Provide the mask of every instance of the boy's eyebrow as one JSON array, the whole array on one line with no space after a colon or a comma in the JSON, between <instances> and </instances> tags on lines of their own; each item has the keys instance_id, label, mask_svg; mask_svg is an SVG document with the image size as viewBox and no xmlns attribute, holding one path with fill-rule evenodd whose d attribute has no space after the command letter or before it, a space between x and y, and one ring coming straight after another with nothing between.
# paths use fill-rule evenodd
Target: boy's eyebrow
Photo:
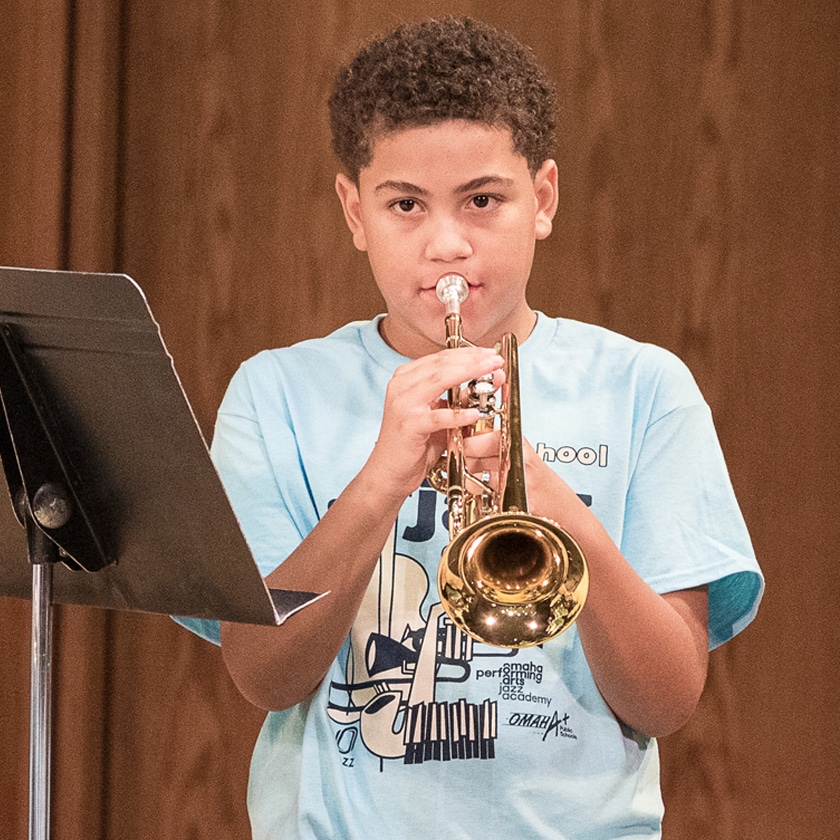
<instances>
[{"instance_id":1,"label":"boy's eyebrow","mask_svg":"<svg viewBox=\"0 0 840 840\"><path fill-rule=\"evenodd\" d=\"M457 189L458 193L467 193L482 189L489 186L500 188L511 188L515 183L513 179L497 175L486 175L471 180Z\"/></svg>"},{"instance_id":2,"label":"boy's eyebrow","mask_svg":"<svg viewBox=\"0 0 840 840\"><path fill-rule=\"evenodd\" d=\"M473 192L490 186L498 188L509 188L515 184L513 179L497 175L487 175L478 177L456 188L456 192L460 194ZM428 190L406 181L386 180L376 186L374 192L389 190L402 193L426 196L430 194Z\"/></svg>"},{"instance_id":3,"label":"boy's eyebrow","mask_svg":"<svg viewBox=\"0 0 840 840\"><path fill-rule=\"evenodd\" d=\"M408 182L404 181L386 180L375 187L373 192L378 192L384 190L390 190L395 192L426 196L429 195L429 191L425 189Z\"/></svg>"}]
</instances>

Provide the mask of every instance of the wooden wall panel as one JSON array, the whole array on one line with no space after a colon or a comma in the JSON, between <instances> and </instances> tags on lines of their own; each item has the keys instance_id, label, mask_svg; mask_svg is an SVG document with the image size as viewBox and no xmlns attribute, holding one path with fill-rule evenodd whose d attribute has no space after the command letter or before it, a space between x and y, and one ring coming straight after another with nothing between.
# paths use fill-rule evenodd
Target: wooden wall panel
<instances>
[{"instance_id":1,"label":"wooden wall panel","mask_svg":"<svg viewBox=\"0 0 840 840\"><path fill-rule=\"evenodd\" d=\"M185 837L248 837L245 795L250 754L262 716L245 702L230 683L216 648L189 635L167 617L122 613L114 615L108 638L107 675L108 687L106 721L108 736L104 786L93 799L102 821L102 838ZM68 832L67 840L78 836Z\"/></svg>"},{"instance_id":2,"label":"wooden wall panel","mask_svg":"<svg viewBox=\"0 0 840 840\"><path fill-rule=\"evenodd\" d=\"M52 268L60 264L65 248L65 197L68 43L67 6L61 2L6 0L0 6L2 45L0 52L0 265L27 265ZM27 826L29 722L30 607L27 602L0 598L0 636L3 640L0 661L0 840L26 836ZM26 562L26 557L8 557L3 546L4 562ZM0 503L8 504L5 488Z\"/></svg>"},{"instance_id":3,"label":"wooden wall panel","mask_svg":"<svg viewBox=\"0 0 840 840\"><path fill-rule=\"evenodd\" d=\"M317 335L382 309L363 256L354 251L335 197L325 102L334 70L366 35L427 14L470 13L510 29L530 43L558 80L563 106L560 148L562 203L552 238L539 246L531 292L536 307L589 320L665 345L687 359L712 406L731 472L768 579L768 594L756 625L713 656L709 685L694 720L662 745L668 840L827 840L837 835L837 739L832 712L838 688L833 549L837 543L838 389L840 114L837 91L840 7L832 1L714 0L693 4L597 0L361 3L357 0L280 4L258 0L26 5L0 0L0 15L12 36L0 59L0 263L128 271L143 285L206 435L227 380L239 362L259 349ZM162 618L63 607L58 613L54 838L247 837L244 797L248 759L261 716L234 691L216 650ZM28 606L3 599L0 614L9 652L1 659L0 799L14 803L0 825L0 840L21 834L25 824Z\"/></svg>"},{"instance_id":4,"label":"wooden wall panel","mask_svg":"<svg viewBox=\"0 0 840 840\"><path fill-rule=\"evenodd\" d=\"M754 631L732 652L743 712L734 742L751 790L740 811L741 824L780 832L773 825L785 820L793 837L834 837L840 824L840 797L837 786L836 699L840 685L836 664L840 641L835 618L838 590L833 547L840 536L837 513L840 442L835 430L840 410L840 329L840 190L838 59L839 7L835 4L815 2L790 15L777 4L769 15L745 3L741 109L744 152L744 202L739 208L739 281L735 296L737 318L729 321L741 364L729 377L729 402L722 413L744 508L766 568L770 593Z\"/></svg>"},{"instance_id":5,"label":"wooden wall panel","mask_svg":"<svg viewBox=\"0 0 840 840\"><path fill-rule=\"evenodd\" d=\"M40 0L30 3L23 0L4 0L2 7L4 36L0 59L0 129L0 187L2 194L0 205L0 246L3 264L54 267L61 261L64 242L65 178L67 115L67 71L69 60L68 6L64 3Z\"/></svg>"},{"instance_id":6,"label":"wooden wall panel","mask_svg":"<svg viewBox=\"0 0 840 840\"><path fill-rule=\"evenodd\" d=\"M68 164L66 215L67 236L66 260L68 268L85 271L112 271L116 269L119 226L118 172L121 162L122 77L123 17L121 4L102 0L87 0L73 5L72 66L70 77L68 116L70 123L67 142Z\"/></svg>"}]
</instances>

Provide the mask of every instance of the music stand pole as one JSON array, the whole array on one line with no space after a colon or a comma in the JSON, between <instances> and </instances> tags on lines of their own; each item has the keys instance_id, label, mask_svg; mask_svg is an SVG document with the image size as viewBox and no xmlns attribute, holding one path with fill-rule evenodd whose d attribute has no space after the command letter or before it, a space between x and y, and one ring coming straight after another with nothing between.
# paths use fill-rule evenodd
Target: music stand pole
<instances>
[{"instance_id":1,"label":"music stand pole","mask_svg":"<svg viewBox=\"0 0 840 840\"><path fill-rule=\"evenodd\" d=\"M49 833L50 780L52 705L52 565L48 563L35 563L33 568L32 611L32 644L30 712L30 765L29 840L47 840Z\"/></svg>"},{"instance_id":2,"label":"music stand pole","mask_svg":"<svg viewBox=\"0 0 840 840\"><path fill-rule=\"evenodd\" d=\"M52 590L54 565L59 559L59 549L38 525L46 529L60 527L68 522L72 509L69 500L57 484L41 485L34 497L35 510L31 511L24 492L19 492L16 501L17 510L26 527L28 553L32 571L32 599L30 697L30 744L29 763L30 785L29 818L29 840L48 840L50 831L50 794L52 731L52 655L53 611Z\"/></svg>"}]
</instances>

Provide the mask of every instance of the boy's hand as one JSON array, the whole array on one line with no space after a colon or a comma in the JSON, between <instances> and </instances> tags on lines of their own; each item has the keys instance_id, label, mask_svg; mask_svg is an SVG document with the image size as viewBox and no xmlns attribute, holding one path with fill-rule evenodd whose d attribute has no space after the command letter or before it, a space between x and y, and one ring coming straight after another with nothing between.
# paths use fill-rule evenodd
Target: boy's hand
<instances>
[{"instance_id":1,"label":"boy's hand","mask_svg":"<svg viewBox=\"0 0 840 840\"><path fill-rule=\"evenodd\" d=\"M397 369L387 388L379 437L366 467L376 471L378 484L384 492L401 500L418 488L446 446L447 429L476 423L479 415L476 409L450 409L442 397L449 388L487 374L493 374L501 382L503 359L492 348L466 347L451 350L445 350L414 360Z\"/></svg>"}]
</instances>

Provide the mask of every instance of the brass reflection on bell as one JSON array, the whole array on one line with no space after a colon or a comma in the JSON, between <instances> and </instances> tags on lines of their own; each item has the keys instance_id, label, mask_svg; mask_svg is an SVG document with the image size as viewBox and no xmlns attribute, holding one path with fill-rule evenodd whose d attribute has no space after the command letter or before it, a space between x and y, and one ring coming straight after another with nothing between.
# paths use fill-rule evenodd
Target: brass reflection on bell
<instances>
[{"instance_id":1,"label":"brass reflection on bell","mask_svg":"<svg viewBox=\"0 0 840 840\"><path fill-rule=\"evenodd\" d=\"M517 341L511 333L503 336L501 352L505 361L505 382L502 389L502 405L497 408L486 387L470 383L466 390L466 405L480 409L479 429L467 429L467 434L492 428L496 416L500 418L499 486L495 488L466 470L463 449L463 430L457 427L449 430L447 449L438 465L430 472L430 483L447 496L450 540L443 553L438 572L438 587L443 608L457 627L479 641L499 647L516 648L544 644L570 627L581 613L588 591L588 572L583 553L573 538L553 521L528 513L519 396ZM458 274L447 274L438 281L437 294L446 306L447 348L471 344L462 335L460 305L469 293L466 280ZM463 388L455 387L448 393L449 406L464 405Z\"/></svg>"}]
</instances>

